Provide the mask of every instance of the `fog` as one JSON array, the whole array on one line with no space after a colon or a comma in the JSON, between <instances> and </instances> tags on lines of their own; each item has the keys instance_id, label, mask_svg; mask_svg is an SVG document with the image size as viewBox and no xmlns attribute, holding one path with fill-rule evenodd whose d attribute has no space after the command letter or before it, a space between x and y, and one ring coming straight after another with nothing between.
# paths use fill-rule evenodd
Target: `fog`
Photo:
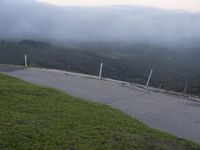
<instances>
[{"instance_id":1,"label":"fog","mask_svg":"<svg viewBox=\"0 0 200 150\"><path fill-rule=\"evenodd\" d=\"M72 41L101 42L117 42L128 43L143 42L167 46L176 46L178 45L191 46L200 42L200 12L191 12L176 10L166 10L148 7L146 6L100 6L92 7L70 6L57 6L34 1L35 0L0 0L0 40L21 40L26 39L33 40L65 42Z\"/></svg>"}]
</instances>

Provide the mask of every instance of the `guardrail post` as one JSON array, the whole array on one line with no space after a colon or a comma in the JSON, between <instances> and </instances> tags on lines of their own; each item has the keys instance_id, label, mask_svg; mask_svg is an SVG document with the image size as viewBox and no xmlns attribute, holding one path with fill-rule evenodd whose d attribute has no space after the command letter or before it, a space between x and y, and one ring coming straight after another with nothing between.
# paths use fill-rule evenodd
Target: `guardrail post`
<instances>
[{"instance_id":1,"label":"guardrail post","mask_svg":"<svg viewBox=\"0 0 200 150\"><path fill-rule=\"evenodd\" d=\"M153 69L151 69L148 79L147 84L146 82L146 87L150 86L149 85L149 81L150 82L153 71Z\"/></svg>"},{"instance_id":2,"label":"guardrail post","mask_svg":"<svg viewBox=\"0 0 200 150\"><path fill-rule=\"evenodd\" d=\"M99 74L99 78L102 78L102 75L103 63L101 63L100 68Z\"/></svg>"},{"instance_id":3,"label":"guardrail post","mask_svg":"<svg viewBox=\"0 0 200 150\"><path fill-rule=\"evenodd\" d=\"M27 55L25 53L25 64L24 64L26 68L27 66Z\"/></svg>"}]
</instances>

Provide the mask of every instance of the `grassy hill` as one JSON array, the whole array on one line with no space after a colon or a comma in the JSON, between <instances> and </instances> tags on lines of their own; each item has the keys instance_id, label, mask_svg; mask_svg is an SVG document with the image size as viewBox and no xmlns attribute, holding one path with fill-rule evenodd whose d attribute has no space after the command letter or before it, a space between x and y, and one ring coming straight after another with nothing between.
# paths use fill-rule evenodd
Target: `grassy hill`
<instances>
[{"instance_id":1,"label":"grassy hill","mask_svg":"<svg viewBox=\"0 0 200 150\"><path fill-rule=\"evenodd\" d=\"M192 142L177 138L174 136L161 132L149 128L138 121L119 111L103 105L92 103L73 97L52 89L40 87L0 74L0 150L13 149L23 150L32 149L42 149L53 150L58 149L81 150L142 150L200 150L200 146Z\"/></svg>"},{"instance_id":2,"label":"grassy hill","mask_svg":"<svg viewBox=\"0 0 200 150\"><path fill-rule=\"evenodd\" d=\"M98 74L100 62L104 62L103 76L120 80L142 84L146 83L150 71L153 67L154 71L150 85L156 87L160 86L161 81L165 81L165 89L179 91L179 92L183 91L186 80L188 84L188 93L200 95L200 70L198 69L200 66L200 52L198 47L194 47L190 49L175 49L165 48L153 45L143 44L145 43L140 44L124 45L122 46L118 43L85 43L61 46L53 45L48 43L35 41L29 41L26 40L18 42L0 41L0 63L9 64L24 64L24 54L28 54L29 65L37 66L60 69L70 71L96 75Z\"/></svg>"}]
</instances>

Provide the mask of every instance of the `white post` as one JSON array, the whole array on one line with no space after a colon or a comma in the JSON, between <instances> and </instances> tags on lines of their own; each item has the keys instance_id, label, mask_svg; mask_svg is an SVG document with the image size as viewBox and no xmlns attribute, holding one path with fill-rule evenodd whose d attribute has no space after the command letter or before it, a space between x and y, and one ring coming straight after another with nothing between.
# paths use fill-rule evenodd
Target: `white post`
<instances>
[{"instance_id":1,"label":"white post","mask_svg":"<svg viewBox=\"0 0 200 150\"><path fill-rule=\"evenodd\" d=\"M153 71L153 70L152 68L148 79L148 80L146 84L146 88L147 87L149 86L149 82L150 82Z\"/></svg>"},{"instance_id":2,"label":"white post","mask_svg":"<svg viewBox=\"0 0 200 150\"><path fill-rule=\"evenodd\" d=\"M27 67L27 55L25 53L25 67Z\"/></svg>"},{"instance_id":3,"label":"white post","mask_svg":"<svg viewBox=\"0 0 200 150\"><path fill-rule=\"evenodd\" d=\"M102 78L102 75L103 63L101 63L100 68L99 74L99 78Z\"/></svg>"},{"instance_id":4,"label":"white post","mask_svg":"<svg viewBox=\"0 0 200 150\"><path fill-rule=\"evenodd\" d=\"M184 87L184 91L183 91L185 95L187 92L187 84L188 84L186 80Z\"/></svg>"}]
</instances>

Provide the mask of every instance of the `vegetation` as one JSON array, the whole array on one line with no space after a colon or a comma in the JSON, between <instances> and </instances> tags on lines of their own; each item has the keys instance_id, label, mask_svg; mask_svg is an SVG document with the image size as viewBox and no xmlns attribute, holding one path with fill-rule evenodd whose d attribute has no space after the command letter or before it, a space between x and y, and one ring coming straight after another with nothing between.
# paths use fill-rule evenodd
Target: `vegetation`
<instances>
[{"instance_id":1,"label":"vegetation","mask_svg":"<svg viewBox=\"0 0 200 150\"><path fill-rule=\"evenodd\" d=\"M87 102L70 96L58 91L52 89L40 87L0 74L0 135L0 150L13 149L17 150L38 149L42 149L53 150L58 149L81 150L104 150L108 149L119 150L132 150L130 149L139 150L200 150L200 146L192 142L177 138L171 135L151 129L125 114L119 111L103 105Z\"/></svg>"},{"instance_id":2,"label":"vegetation","mask_svg":"<svg viewBox=\"0 0 200 150\"><path fill-rule=\"evenodd\" d=\"M60 69L96 75L98 74L99 66L100 62L104 61L103 76L116 79L142 84L145 84L150 71L153 67L154 71L151 82L151 86L159 87L162 81L165 81L164 89L170 90L183 91L186 80L188 84L188 93L200 95L200 78L199 80L200 72L199 68L200 60L200 55L199 46L188 49L163 48L158 46L147 44L143 44L121 45L118 43L81 43L69 44L66 46L57 46L42 42L30 41L25 40L20 42L12 42L0 41L0 63L13 64L24 64L24 53L28 54L29 65Z\"/></svg>"}]
</instances>

